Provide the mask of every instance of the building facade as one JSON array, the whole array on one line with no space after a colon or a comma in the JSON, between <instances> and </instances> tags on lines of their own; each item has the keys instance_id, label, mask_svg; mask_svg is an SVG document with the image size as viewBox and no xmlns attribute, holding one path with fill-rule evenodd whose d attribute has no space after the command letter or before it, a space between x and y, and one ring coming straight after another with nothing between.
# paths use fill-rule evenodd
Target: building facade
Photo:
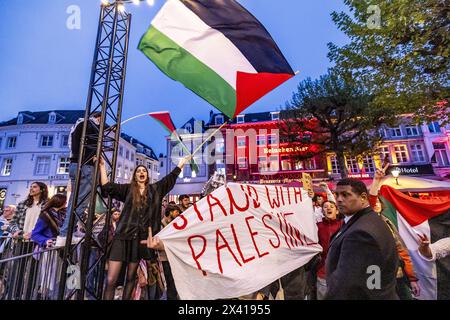
<instances>
[{"instance_id":1,"label":"building facade","mask_svg":"<svg viewBox=\"0 0 450 320\"><path fill-rule=\"evenodd\" d=\"M198 166L199 172L192 171L190 165L185 165L177 180L175 187L169 192L168 200L178 202L178 196L185 194L190 197L191 203L200 199L201 193L204 186L210 176L210 168L204 158L203 153L207 146L204 146L200 151L195 154L194 159ZM189 151L192 152L202 143L205 132L205 126L203 121L197 121L192 118L178 129L179 135ZM160 156L161 176L166 175L172 171L177 166L180 159L188 155L186 151L180 146L178 141L167 137L167 157Z\"/></svg>"},{"instance_id":2,"label":"building facade","mask_svg":"<svg viewBox=\"0 0 450 320\"><path fill-rule=\"evenodd\" d=\"M30 185L35 181L40 181L46 183L49 189L49 195L66 192L69 181L68 171L70 162L69 135L72 127L78 119L84 117L84 110L57 110L53 111L33 112L20 112L16 118L0 123L0 193L2 197L0 205L16 204L27 197ZM123 135L119 144L118 166L116 174L116 181L120 183L128 182L138 160L146 161L147 166L151 166L150 175L153 182L158 180L159 162L150 147L140 144L135 140L129 140L130 136Z\"/></svg>"},{"instance_id":3,"label":"building facade","mask_svg":"<svg viewBox=\"0 0 450 320\"><path fill-rule=\"evenodd\" d=\"M318 147L313 144L306 146L280 141L279 126L279 112L263 112L259 113L240 114L222 129L222 134L224 141L224 156L222 161L218 157L215 162L221 166L223 160L226 170L226 180L256 184L289 184L301 181L302 172L310 174L314 180L319 181L327 178L326 162L324 156L318 155L306 158L306 155ZM208 124L208 128L217 128L228 120L223 114L212 114ZM219 149L222 144L218 144Z\"/></svg>"},{"instance_id":4,"label":"building facade","mask_svg":"<svg viewBox=\"0 0 450 320\"><path fill-rule=\"evenodd\" d=\"M427 124L417 125L412 122L410 117L406 116L401 121L399 126L393 128L385 126L379 130L384 139L382 143L372 155L357 157L346 157L346 164L350 177L372 179L375 172L375 167L380 168L386 158L391 165L389 170L399 167L401 175L416 176L420 176L426 178L450 178L450 125L444 126L437 122ZM331 177L338 178L340 174L336 159L333 154L327 154L327 166L328 172Z\"/></svg>"}]
</instances>

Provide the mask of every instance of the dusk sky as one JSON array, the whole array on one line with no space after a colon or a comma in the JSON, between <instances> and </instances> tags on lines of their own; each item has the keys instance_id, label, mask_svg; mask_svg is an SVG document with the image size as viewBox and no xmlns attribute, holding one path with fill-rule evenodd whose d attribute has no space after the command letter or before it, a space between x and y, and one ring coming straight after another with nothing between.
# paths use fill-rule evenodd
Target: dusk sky
<instances>
[{"instance_id":1,"label":"dusk sky","mask_svg":"<svg viewBox=\"0 0 450 320\"><path fill-rule=\"evenodd\" d=\"M100 6L100 0L44 0L36 1L16 0L12 1L0 0L0 11L2 15L0 22L0 101L1 110L0 121L5 121L17 116L18 111L37 111L63 109L84 109L89 81ZM336 28L329 14L334 10L340 11L345 9L341 1L319 0L238 0L242 5L258 18L271 34L293 69L300 72L297 76L280 86L247 109L245 113L277 110L290 98L298 83L307 77L315 78L325 73L331 64L327 57L327 42L342 44L346 41L345 35ZM143 3L138 7L128 4L126 9L133 14L123 110L123 119L147 112L165 110L170 111L176 126L180 126L192 117L207 121L212 106L178 83L165 76L137 49L138 42L164 1L156 0L152 8ZM150 118L141 118L124 125L123 131L153 147L156 153L165 153L165 131ZM70 5L77 5L81 11L81 29L70 30L65 26L69 15L66 11Z\"/></svg>"}]
</instances>

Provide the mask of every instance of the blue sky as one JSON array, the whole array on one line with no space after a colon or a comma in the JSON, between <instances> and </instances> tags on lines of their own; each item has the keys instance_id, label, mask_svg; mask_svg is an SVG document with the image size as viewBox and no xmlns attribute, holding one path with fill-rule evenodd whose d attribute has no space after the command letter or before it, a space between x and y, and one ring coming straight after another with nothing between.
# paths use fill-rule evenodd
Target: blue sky
<instances>
[{"instance_id":1,"label":"blue sky","mask_svg":"<svg viewBox=\"0 0 450 320\"><path fill-rule=\"evenodd\" d=\"M21 0L0 0L0 11L2 15L0 22L0 90L1 121L15 117L19 111L33 111L57 109L84 109L88 88L99 10L99 0L41 0L37 1ZM251 106L245 113L276 110L280 108L291 96L299 81L308 77L315 78L325 73L331 64L327 57L327 42L342 44L346 42L345 35L336 28L329 14L334 10L340 11L345 9L341 0L238 0L263 23L279 46L292 68L301 72ZM123 119L146 112L164 110L170 110L176 126L180 126L192 117L207 120L212 107L180 84L166 77L137 49L138 41L165 0L155 0L155 5L150 7L143 3L138 7L127 5L127 10L133 14L123 110ZM151 119L141 118L124 125L123 130L153 147L156 153L165 152L165 131ZM69 15L66 11L71 4L80 7L81 29L70 30L65 26Z\"/></svg>"}]
</instances>

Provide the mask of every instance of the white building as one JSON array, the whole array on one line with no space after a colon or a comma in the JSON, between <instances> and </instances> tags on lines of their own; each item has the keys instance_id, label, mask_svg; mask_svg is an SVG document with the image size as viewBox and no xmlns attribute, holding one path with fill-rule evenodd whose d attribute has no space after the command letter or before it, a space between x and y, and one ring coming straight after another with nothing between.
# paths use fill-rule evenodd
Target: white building
<instances>
[{"instance_id":1,"label":"white building","mask_svg":"<svg viewBox=\"0 0 450 320\"><path fill-rule=\"evenodd\" d=\"M70 162L68 141L70 130L78 118L84 117L84 110L57 110L53 111L33 112L20 112L16 118L0 123L0 193L6 190L6 198L0 205L16 204L26 198L31 182L40 181L46 183L49 188L49 196L59 192L65 192L69 181L68 171ZM136 149L135 139L123 134L119 144L117 175L116 182L128 183L141 153ZM149 170L153 183L158 179L159 163L151 147L145 146L150 156L145 155L146 162L152 163L152 170Z\"/></svg>"},{"instance_id":2,"label":"white building","mask_svg":"<svg viewBox=\"0 0 450 320\"><path fill-rule=\"evenodd\" d=\"M210 176L209 167L204 160L202 151L199 151L194 157L199 169L198 173L192 171L189 164L185 165L177 180L176 184L169 194L169 200L172 200L178 203L178 196L185 194L189 195L191 202L195 202L199 200L203 188ZM180 132L180 136L183 142L191 152L192 151L203 142L203 134L205 130L203 121L196 121L193 117L180 128L185 132ZM187 153L179 147L179 143L176 141L171 141L169 137L167 140L167 157L160 156L161 173L162 177L172 171L182 157L187 156Z\"/></svg>"}]
</instances>

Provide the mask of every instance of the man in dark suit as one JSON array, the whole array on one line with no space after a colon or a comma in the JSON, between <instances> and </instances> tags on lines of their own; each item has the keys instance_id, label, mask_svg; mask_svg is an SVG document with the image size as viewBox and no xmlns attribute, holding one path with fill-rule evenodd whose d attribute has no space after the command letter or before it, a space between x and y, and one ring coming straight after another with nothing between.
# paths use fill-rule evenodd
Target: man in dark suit
<instances>
[{"instance_id":1,"label":"man in dark suit","mask_svg":"<svg viewBox=\"0 0 450 320\"><path fill-rule=\"evenodd\" d=\"M336 194L337 206L339 210L345 217L345 223L339 231L333 236L326 261L327 287L326 299L342 300L347 299L358 299L365 300L374 299L391 300L398 299L396 292L396 274L399 261L394 239L387 226L369 205L367 188L362 181L351 179L343 179L337 183Z\"/></svg>"}]
</instances>

